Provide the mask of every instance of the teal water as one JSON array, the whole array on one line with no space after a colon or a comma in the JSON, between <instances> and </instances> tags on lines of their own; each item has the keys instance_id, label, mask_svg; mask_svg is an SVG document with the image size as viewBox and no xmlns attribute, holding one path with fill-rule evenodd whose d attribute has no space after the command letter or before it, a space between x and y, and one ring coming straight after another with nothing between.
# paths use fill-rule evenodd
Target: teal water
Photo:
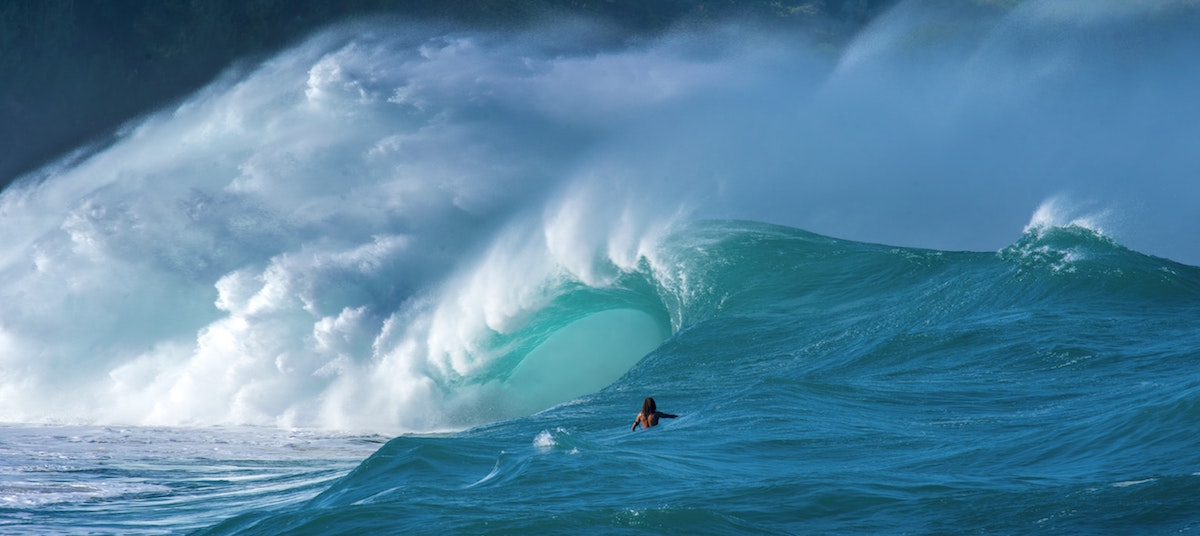
<instances>
[{"instance_id":1,"label":"teal water","mask_svg":"<svg viewBox=\"0 0 1200 536\"><path fill-rule=\"evenodd\" d=\"M1200 453L1195 447L1200 395L1200 270L1131 251L1084 227L1041 228L999 253L940 252L840 241L791 229L748 223L707 223L689 228L673 241L671 281L689 280L682 286L629 285L612 292L657 292L641 296L652 316L664 310L680 322L679 330L611 386L539 413L443 436L406 436L393 439L346 476L308 502L241 514L201 534L346 534L383 531L455 533L622 533L630 530L673 533L936 533L975 530L987 533L1175 533L1200 527ZM644 396L655 396L660 409L681 415L647 431L628 431ZM572 300L581 313L607 300Z\"/></svg>"}]
</instances>

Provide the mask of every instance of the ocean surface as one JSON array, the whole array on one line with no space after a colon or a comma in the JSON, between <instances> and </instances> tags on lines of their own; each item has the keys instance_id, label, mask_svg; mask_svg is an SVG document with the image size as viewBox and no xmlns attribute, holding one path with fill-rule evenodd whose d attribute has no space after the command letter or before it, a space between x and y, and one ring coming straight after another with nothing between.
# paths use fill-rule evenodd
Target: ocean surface
<instances>
[{"instance_id":1,"label":"ocean surface","mask_svg":"<svg viewBox=\"0 0 1200 536\"><path fill-rule=\"evenodd\" d=\"M1195 8L1187 3L1028 2L976 8L904 1L841 45L737 21L634 38L587 21L559 20L532 29L486 32L427 23L367 20L332 27L255 66L238 66L178 105L130 122L116 139L82 148L0 193L0 519L3 534L679 533L684 534L1176 534L1200 529L1200 349L1199 150ZM629 429L647 396L675 418L637 432Z\"/></svg>"}]
</instances>

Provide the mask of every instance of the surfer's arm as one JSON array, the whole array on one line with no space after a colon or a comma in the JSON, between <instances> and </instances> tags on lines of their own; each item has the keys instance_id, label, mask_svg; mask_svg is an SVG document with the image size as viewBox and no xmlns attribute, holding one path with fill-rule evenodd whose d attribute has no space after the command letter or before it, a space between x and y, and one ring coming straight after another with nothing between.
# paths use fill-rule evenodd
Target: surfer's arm
<instances>
[{"instance_id":1,"label":"surfer's arm","mask_svg":"<svg viewBox=\"0 0 1200 536\"><path fill-rule=\"evenodd\" d=\"M631 426L631 432L636 430L638 426L641 422L641 415L640 413Z\"/></svg>"},{"instance_id":2,"label":"surfer's arm","mask_svg":"<svg viewBox=\"0 0 1200 536\"><path fill-rule=\"evenodd\" d=\"M677 415L658 412L658 417L663 418L677 418Z\"/></svg>"}]
</instances>

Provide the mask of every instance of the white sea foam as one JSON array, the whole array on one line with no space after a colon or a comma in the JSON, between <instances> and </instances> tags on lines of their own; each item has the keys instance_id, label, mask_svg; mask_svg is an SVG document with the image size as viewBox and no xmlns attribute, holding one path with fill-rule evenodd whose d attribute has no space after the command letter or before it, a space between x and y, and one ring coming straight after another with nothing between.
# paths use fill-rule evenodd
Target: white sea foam
<instances>
[{"instance_id":1,"label":"white sea foam","mask_svg":"<svg viewBox=\"0 0 1200 536\"><path fill-rule=\"evenodd\" d=\"M557 444L553 435L547 430L543 430L534 438L533 445L538 449L544 451L551 449Z\"/></svg>"},{"instance_id":2,"label":"white sea foam","mask_svg":"<svg viewBox=\"0 0 1200 536\"><path fill-rule=\"evenodd\" d=\"M177 109L149 118L113 147L40 183L26 183L4 194L9 285L0 341L11 373L2 384L3 419L178 424L236 423L426 431L541 409L497 399L496 386L450 390L506 351L488 346L489 336L511 332L551 298L547 283L567 278L602 287L653 250L652 238L669 223L626 191L611 191L598 179L575 177L573 137L591 138L621 115L718 83L726 64L683 57L670 43L616 54L560 56L525 38L509 43L487 34L453 35L407 26L398 35L370 25L334 30L272 60L250 75L204 91ZM455 405L499 407L448 424ZM580 86L593 93L590 118L579 114ZM562 183L581 188L554 193ZM582 84L585 77L608 85Z\"/></svg>"}]
</instances>

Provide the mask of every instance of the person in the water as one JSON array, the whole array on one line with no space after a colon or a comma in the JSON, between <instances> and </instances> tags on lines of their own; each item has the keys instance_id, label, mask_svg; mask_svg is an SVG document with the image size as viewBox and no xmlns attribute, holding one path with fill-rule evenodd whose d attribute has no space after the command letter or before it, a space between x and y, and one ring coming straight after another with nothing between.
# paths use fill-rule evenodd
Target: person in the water
<instances>
[{"instance_id":1,"label":"person in the water","mask_svg":"<svg viewBox=\"0 0 1200 536\"><path fill-rule=\"evenodd\" d=\"M636 430L639 425L647 429L658 424L659 418L676 418L677 415L660 412L656 410L656 403L652 397L648 397L644 400L641 412L639 413L631 427L631 431Z\"/></svg>"}]
</instances>

